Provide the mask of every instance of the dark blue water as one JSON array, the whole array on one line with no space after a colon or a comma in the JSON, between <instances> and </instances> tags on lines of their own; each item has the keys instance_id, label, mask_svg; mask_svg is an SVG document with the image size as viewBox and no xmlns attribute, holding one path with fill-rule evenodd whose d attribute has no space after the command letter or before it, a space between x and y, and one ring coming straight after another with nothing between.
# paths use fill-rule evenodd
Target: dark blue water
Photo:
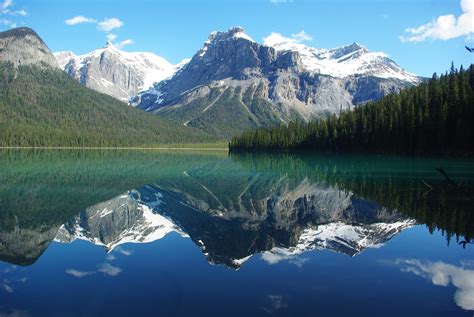
<instances>
[{"instance_id":1,"label":"dark blue water","mask_svg":"<svg viewBox=\"0 0 474 317\"><path fill-rule=\"evenodd\" d=\"M118 152L36 152L6 151L1 153L0 192L0 316L472 316L474 312L474 246L471 242L474 227L471 195L474 181L474 162L463 160L287 155L230 156L213 153ZM443 167L454 184L447 181L434 167Z\"/></svg>"}]
</instances>

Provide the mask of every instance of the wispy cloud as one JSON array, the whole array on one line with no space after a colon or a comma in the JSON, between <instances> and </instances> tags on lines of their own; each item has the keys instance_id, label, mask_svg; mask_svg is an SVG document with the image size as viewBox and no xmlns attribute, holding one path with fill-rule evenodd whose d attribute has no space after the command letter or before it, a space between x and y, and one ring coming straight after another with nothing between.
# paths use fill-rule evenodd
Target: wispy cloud
<instances>
[{"instance_id":1,"label":"wispy cloud","mask_svg":"<svg viewBox=\"0 0 474 317\"><path fill-rule=\"evenodd\" d=\"M124 249L120 247L118 247L113 250L115 251L122 254L122 255L129 256L133 254L133 252L129 250Z\"/></svg>"},{"instance_id":2,"label":"wispy cloud","mask_svg":"<svg viewBox=\"0 0 474 317\"><path fill-rule=\"evenodd\" d=\"M96 23L97 21L97 20L80 15L72 18L68 19L64 21L67 25L75 25L87 23Z\"/></svg>"},{"instance_id":3,"label":"wispy cloud","mask_svg":"<svg viewBox=\"0 0 474 317\"><path fill-rule=\"evenodd\" d=\"M15 4L12 0L5 0L2 2L0 2L0 12L5 15L13 16L17 16L24 17L28 15L28 13L25 9L15 10L13 8ZM7 19L3 19L3 21L1 24L13 27L17 26L16 25L16 23L12 21L9 22L11 23L5 23L5 21L10 21Z\"/></svg>"},{"instance_id":4,"label":"wispy cloud","mask_svg":"<svg viewBox=\"0 0 474 317\"><path fill-rule=\"evenodd\" d=\"M276 264L282 261L287 261L292 264L300 268L309 261L309 258L305 258L298 254L290 254L287 250L281 249L273 249L275 250L267 251L262 253L261 257L267 264L272 265Z\"/></svg>"},{"instance_id":5,"label":"wispy cloud","mask_svg":"<svg viewBox=\"0 0 474 317\"><path fill-rule=\"evenodd\" d=\"M1 5L2 10L6 10L13 5L13 1L11 0L4 0Z\"/></svg>"},{"instance_id":6,"label":"wispy cloud","mask_svg":"<svg viewBox=\"0 0 474 317\"><path fill-rule=\"evenodd\" d=\"M74 276L74 277L81 278L94 274L96 272L86 271L81 271L73 269L68 269L64 272L67 274Z\"/></svg>"},{"instance_id":7,"label":"wispy cloud","mask_svg":"<svg viewBox=\"0 0 474 317\"><path fill-rule=\"evenodd\" d=\"M395 264L400 265L403 272L408 272L425 278L431 281L434 285L441 286L447 286L452 283L457 289L454 296L454 300L458 306L466 310L474 310L474 271L465 266L458 267L453 265L442 262L436 262L422 261L414 259L398 259Z\"/></svg>"},{"instance_id":8,"label":"wispy cloud","mask_svg":"<svg viewBox=\"0 0 474 317\"><path fill-rule=\"evenodd\" d=\"M92 271L82 271L74 269L68 269L64 272L77 278L82 278L99 273L110 276L117 276L120 272L121 274L122 270L120 267L114 266L109 263L106 262L98 265L96 270Z\"/></svg>"},{"instance_id":9,"label":"wispy cloud","mask_svg":"<svg viewBox=\"0 0 474 317\"><path fill-rule=\"evenodd\" d=\"M100 272L106 275L112 276L116 276L123 271L122 270L122 269L118 267L112 265L108 263L102 263L98 268L98 272Z\"/></svg>"},{"instance_id":10,"label":"wispy cloud","mask_svg":"<svg viewBox=\"0 0 474 317\"><path fill-rule=\"evenodd\" d=\"M286 43L291 43L296 44L309 41L312 41L312 37L303 30L299 32L291 35L291 37L287 37L279 33L273 32L268 35L269 36L263 38L263 41L265 45L269 46L273 46L277 44Z\"/></svg>"},{"instance_id":11,"label":"wispy cloud","mask_svg":"<svg viewBox=\"0 0 474 317\"><path fill-rule=\"evenodd\" d=\"M301 31L295 34L292 34L292 38L299 42L308 41L312 41L312 37L303 30L301 30Z\"/></svg>"},{"instance_id":12,"label":"wispy cloud","mask_svg":"<svg viewBox=\"0 0 474 317\"><path fill-rule=\"evenodd\" d=\"M0 19L0 25L10 26L15 25L16 25L14 21L7 19L4 18Z\"/></svg>"},{"instance_id":13,"label":"wispy cloud","mask_svg":"<svg viewBox=\"0 0 474 317\"><path fill-rule=\"evenodd\" d=\"M5 291L9 293L13 293L14 291L14 290L9 281L10 280L4 279L3 284L2 282L1 286Z\"/></svg>"},{"instance_id":14,"label":"wispy cloud","mask_svg":"<svg viewBox=\"0 0 474 317\"><path fill-rule=\"evenodd\" d=\"M22 9L20 10L13 11L13 13L11 14L24 17L28 15L28 12L26 10Z\"/></svg>"},{"instance_id":15,"label":"wispy cloud","mask_svg":"<svg viewBox=\"0 0 474 317\"><path fill-rule=\"evenodd\" d=\"M107 41L112 42L114 42L116 40L117 36L117 35L110 33L111 34L107 34L106 37Z\"/></svg>"},{"instance_id":16,"label":"wispy cloud","mask_svg":"<svg viewBox=\"0 0 474 317\"><path fill-rule=\"evenodd\" d=\"M106 260L111 261L115 260L116 258L113 254L109 254L106 256Z\"/></svg>"},{"instance_id":17,"label":"wispy cloud","mask_svg":"<svg viewBox=\"0 0 474 317\"><path fill-rule=\"evenodd\" d=\"M468 36L474 34L474 0L461 0L460 4L463 13L458 17L452 14L444 15L440 16L432 21L417 27L409 28L405 29L406 34L399 37L402 42L421 42L429 39L438 40L448 40L464 36Z\"/></svg>"},{"instance_id":18,"label":"wispy cloud","mask_svg":"<svg viewBox=\"0 0 474 317\"><path fill-rule=\"evenodd\" d=\"M98 23L97 24L97 29L101 31L108 32L112 31L113 29L117 29L123 26L124 24L122 21L117 18L107 18L102 21Z\"/></svg>"},{"instance_id":19,"label":"wispy cloud","mask_svg":"<svg viewBox=\"0 0 474 317\"><path fill-rule=\"evenodd\" d=\"M126 39L128 40L125 40L115 44L116 47L120 49L124 47L125 46L129 45L133 45L134 43L134 41L130 39Z\"/></svg>"},{"instance_id":20,"label":"wispy cloud","mask_svg":"<svg viewBox=\"0 0 474 317\"><path fill-rule=\"evenodd\" d=\"M272 294L268 295L266 299L267 305L261 308L263 309L263 310L269 314L273 315L276 311L288 307L288 303L286 299L283 295Z\"/></svg>"},{"instance_id":21,"label":"wispy cloud","mask_svg":"<svg viewBox=\"0 0 474 317\"><path fill-rule=\"evenodd\" d=\"M67 25L75 26L74 25L89 23L92 24L96 24L97 31L98 30L106 33L106 37L107 41L113 43L119 37L115 34L111 33L111 31L121 28L125 23L119 19L115 17L109 18L105 18L100 22L93 18L88 17L81 15L79 15L64 21ZM115 46L119 48L123 48L124 46L134 44L134 40L128 39L118 43L114 43Z\"/></svg>"}]
</instances>

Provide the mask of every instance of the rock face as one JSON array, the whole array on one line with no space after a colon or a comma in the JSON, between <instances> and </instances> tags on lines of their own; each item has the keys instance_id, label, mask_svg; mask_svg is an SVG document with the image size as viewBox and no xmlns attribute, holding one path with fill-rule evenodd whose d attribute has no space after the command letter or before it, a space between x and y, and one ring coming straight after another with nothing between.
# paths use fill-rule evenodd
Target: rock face
<instances>
[{"instance_id":1,"label":"rock face","mask_svg":"<svg viewBox=\"0 0 474 317\"><path fill-rule=\"evenodd\" d=\"M9 30L4 32L0 32L0 62L10 62L16 67L23 65L35 65L44 67L59 68L58 64L55 58L52 54L47 46L39 36L30 28L23 27Z\"/></svg>"},{"instance_id":2,"label":"rock face","mask_svg":"<svg viewBox=\"0 0 474 317\"><path fill-rule=\"evenodd\" d=\"M162 202L160 193L149 189L149 187L145 186L139 191L133 190L113 199L90 207L85 210L65 224L60 228L56 236L55 240L59 242L68 243L78 239L88 240L92 243L103 246L106 251L111 251L118 246L125 243L142 243L151 242L162 238L167 234L171 232L177 232L184 236L186 235L175 225L170 221L156 212Z\"/></svg>"},{"instance_id":3,"label":"rock face","mask_svg":"<svg viewBox=\"0 0 474 317\"><path fill-rule=\"evenodd\" d=\"M172 75L182 64L173 65L163 58L151 53L141 52L126 52L119 49L108 41L104 47L86 54L78 56L71 52L58 52L54 54L61 68L82 84L92 89L109 95L124 101L128 101L130 97L136 94L141 90L150 88L154 82L158 82Z\"/></svg>"},{"instance_id":4,"label":"rock face","mask_svg":"<svg viewBox=\"0 0 474 317\"><path fill-rule=\"evenodd\" d=\"M56 235L58 230L58 227L39 226L35 228L21 228L16 226L11 230L2 230L0 233L0 260L8 262L13 264L27 266L33 264L47 248Z\"/></svg>"},{"instance_id":5,"label":"rock face","mask_svg":"<svg viewBox=\"0 0 474 317\"><path fill-rule=\"evenodd\" d=\"M213 32L203 46L183 68L176 72L174 76L157 84L151 89L141 93L131 99L131 104L144 110L179 121L183 124L196 127L227 138L246 129L258 126L266 126L288 122L294 120L309 120L322 115L338 113L362 103L379 98L387 94L418 83L419 78L402 70L397 64L381 53L371 53L357 44L331 50L321 50L304 47L285 46L280 43L271 43L273 46L256 43L238 26L225 32Z\"/></svg>"}]
</instances>

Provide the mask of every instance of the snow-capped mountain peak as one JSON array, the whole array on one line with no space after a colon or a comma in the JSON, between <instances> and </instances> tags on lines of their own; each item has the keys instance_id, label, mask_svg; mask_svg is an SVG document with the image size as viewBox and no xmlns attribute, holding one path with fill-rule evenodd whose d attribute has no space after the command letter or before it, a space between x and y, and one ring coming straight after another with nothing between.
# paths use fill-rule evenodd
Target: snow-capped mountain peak
<instances>
[{"instance_id":1,"label":"snow-capped mountain peak","mask_svg":"<svg viewBox=\"0 0 474 317\"><path fill-rule=\"evenodd\" d=\"M104 49L111 48L116 48L114 44L110 41L106 41L105 45L103 47Z\"/></svg>"},{"instance_id":2,"label":"snow-capped mountain peak","mask_svg":"<svg viewBox=\"0 0 474 317\"><path fill-rule=\"evenodd\" d=\"M72 77L76 79L82 84L88 87L122 100L128 101L130 97L141 91L149 88L155 83L165 79L173 75L183 64L173 65L165 59L152 53L144 52L127 52L120 49L109 40L103 47L82 55L77 56L71 52L60 52L54 53L59 65Z\"/></svg>"},{"instance_id":3,"label":"snow-capped mountain peak","mask_svg":"<svg viewBox=\"0 0 474 317\"><path fill-rule=\"evenodd\" d=\"M184 232L169 219L156 212L162 203L160 194L156 193L153 197L148 197L146 202L140 199L140 194L136 191L130 191L113 199L88 208L80 215L61 226L54 240L63 243L69 243L77 239L88 241L94 244L102 246L108 252L110 252L120 245L128 243L148 243L161 239L168 234L174 231L184 237L189 237Z\"/></svg>"},{"instance_id":4,"label":"snow-capped mountain peak","mask_svg":"<svg viewBox=\"0 0 474 317\"><path fill-rule=\"evenodd\" d=\"M351 76L372 76L380 78L393 78L414 84L420 81L419 77L404 70L391 59L384 52L371 52L364 46L356 42L351 44L331 49L322 49L308 46L297 41L291 38L287 38L278 34L275 34L266 38L264 44L272 47L278 51L291 51L299 53L303 64L307 71L332 76L338 78L343 78Z\"/></svg>"},{"instance_id":5,"label":"snow-capped mountain peak","mask_svg":"<svg viewBox=\"0 0 474 317\"><path fill-rule=\"evenodd\" d=\"M239 26L229 28L226 32L215 31L210 34L206 43L211 43L217 41L231 39L235 39L242 38L249 41L254 42L254 41L250 36L246 34L243 27Z\"/></svg>"},{"instance_id":6,"label":"snow-capped mountain peak","mask_svg":"<svg viewBox=\"0 0 474 317\"><path fill-rule=\"evenodd\" d=\"M199 51L198 54L199 57L203 57L207 51L209 46L221 41L240 39L243 39L252 42L256 43L250 36L246 34L243 27L239 26L230 27L226 32L216 31L211 32L207 40Z\"/></svg>"},{"instance_id":7,"label":"snow-capped mountain peak","mask_svg":"<svg viewBox=\"0 0 474 317\"><path fill-rule=\"evenodd\" d=\"M330 223L313 228L309 228L305 229L299 238L297 245L289 248L277 247L262 253L262 259L270 264L274 264L284 260L290 260L294 257L300 255L305 252L316 250L330 250L352 256L358 255L359 253L368 248L378 248L397 234L406 229L416 225L416 221L412 219L406 219L395 222L387 223L382 222L371 224L349 224L342 222L336 222Z\"/></svg>"}]
</instances>

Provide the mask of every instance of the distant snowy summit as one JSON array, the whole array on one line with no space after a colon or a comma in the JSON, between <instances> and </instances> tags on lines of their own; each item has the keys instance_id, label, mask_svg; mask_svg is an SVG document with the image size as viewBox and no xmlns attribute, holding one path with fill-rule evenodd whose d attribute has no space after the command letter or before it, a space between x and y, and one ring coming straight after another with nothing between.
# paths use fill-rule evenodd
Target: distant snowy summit
<instances>
[{"instance_id":1,"label":"distant snowy summit","mask_svg":"<svg viewBox=\"0 0 474 317\"><path fill-rule=\"evenodd\" d=\"M73 52L67 51L53 53L60 67L71 76L87 87L114 97L124 101L128 101L130 97L142 90L150 88L153 84L169 77L187 61L175 65L171 64L165 59L152 53L144 52L128 52L121 50L108 41L103 48L98 49L86 54L77 56Z\"/></svg>"},{"instance_id":2,"label":"distant snowy summit","mask_svg":"<svg viewBox=\"0 0 474 317\"><path fill-rule=\"evenodd\" d=\"M356 42L349 45L331 49L324 49L316 48L292 41L278 35L273 34L266 38L264 44L272 47L279 51L291 51L298 52L301 57L302 63L307 71L331 76L341 78L352 76L372 76L382 78L392 78L416 84L420 81L419 77L402 69L397 63L388 57L388 55L382 52L371 52L365 47Z\"/></svg>"}]
</instances>

